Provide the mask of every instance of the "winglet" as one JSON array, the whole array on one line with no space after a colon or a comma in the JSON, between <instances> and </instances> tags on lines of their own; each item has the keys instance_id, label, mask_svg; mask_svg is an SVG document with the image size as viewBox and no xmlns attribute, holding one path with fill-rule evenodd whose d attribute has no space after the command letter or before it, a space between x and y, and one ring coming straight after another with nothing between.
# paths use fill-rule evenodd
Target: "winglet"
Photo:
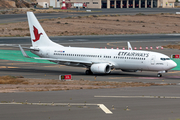
<instances>
[{"instance_id":1,"label":"winglet","mask_svg":"<svg viewBox=\"0 0 180 120\"><path fill-rule=\"evenodd\" d=\"M19 47L24 57L28 58L32 58L28 56L21 46L20 44Z\"/></svg>"},{"instance_id":2,"label":"winglet","mask_svg":"<svg viewBox=\"0 0 180 120\"><path fill-rule=\"evenodd\" d=\"M131 46L130 42L127 42L128 46L128 50L133 50Z\"/></svg>"}]
</instances>

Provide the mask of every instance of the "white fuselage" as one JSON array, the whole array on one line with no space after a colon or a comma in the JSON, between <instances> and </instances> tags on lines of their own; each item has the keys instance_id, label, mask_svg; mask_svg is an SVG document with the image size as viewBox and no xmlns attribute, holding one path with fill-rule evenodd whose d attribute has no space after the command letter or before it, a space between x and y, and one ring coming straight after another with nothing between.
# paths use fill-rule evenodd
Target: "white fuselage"
<instances>
[{"instance_id":1,"label":"white fuselage","mask_svg":"<svg viewBox=\"0 0 180 120\"><path fill-rule=\"evenodd\" d=\"M39 51L31 51L34 53L43 58L63 59L68 60L68 59L72 61L81 61L92 62L93 64L102 63L108 63L112 66L111 68L119 69L124 70L138 70L157 71L166 71L171 69L175 67L176 63L173 61L167 56L163 54L155 52L144 51L136 50L131 50L111 49L105 49L89 48L69 47L60 47L54 46L56 47L39 47ZM58 62L56 63L77 66L83 66L80 64L75 64L72 62ZM87 63L86 67L90 67ZM52 61L55 62L57 61Z\"/></svg>"},{"instance_id":2,"label":"white fuselage","mask_svg":"<svg viewBox=\"0 0 180 120\"><path fill-rule=\"evenodd\" d=\"M33 59L40 59L47 60L60 64L68 65L73 66L83 66L87 68L86 73L87 74L101 73L105 74L109 74L111 71L111 69L120 69L123 71L134 71L141 70L154 71L158 71L158 77L162 77L161 73L163 73L177 66L178 65L167 56L161 53L145 51L131 50L132 48L129 42L128 43L128 50L106 49L89 48L69 47L65 47L51 41L38 21L33 12L27 12L28 21L31 37L32 47L30 48L33 53L41 57L42 58L38 58L36 57ZM25 52L19 44L19 46L24 56L29 58L29 57Z\"/></svg>"}]
</instances>

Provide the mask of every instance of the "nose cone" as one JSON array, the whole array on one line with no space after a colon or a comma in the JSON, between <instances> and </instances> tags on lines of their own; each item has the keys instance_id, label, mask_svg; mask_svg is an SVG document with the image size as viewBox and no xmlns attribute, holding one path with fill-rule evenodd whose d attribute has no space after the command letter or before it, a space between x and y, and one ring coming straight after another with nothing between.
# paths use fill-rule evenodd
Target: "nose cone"
<instances>
[{"instance_id":1,"label":"nose cone","mask_svg":"<svg viewBox=\"0 0 180 120\"><path fill-rule=\"evenodd\" d=\"M174 68L178 65L173 61L171 60L169 64L170 69Z\"/></svg>"}]
</instances>

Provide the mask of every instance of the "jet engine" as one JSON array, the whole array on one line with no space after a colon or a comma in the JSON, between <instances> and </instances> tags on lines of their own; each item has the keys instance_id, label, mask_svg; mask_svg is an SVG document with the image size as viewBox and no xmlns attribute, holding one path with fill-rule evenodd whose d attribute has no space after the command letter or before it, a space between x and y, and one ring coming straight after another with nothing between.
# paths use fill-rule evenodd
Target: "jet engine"
<instances>
[{"instance_id":1,"label":"jet engine","mask_svg":"<svg viewBox=\"0 0 180 120\"><path fill-rule=\"evenodd\" d=\"M95 64L91 65L91 67L90 68L93 73L106 73L104 74L110 73L111 69L111 67L106 63L103 63L99 64Z\"/></svg>"}]
</instances>

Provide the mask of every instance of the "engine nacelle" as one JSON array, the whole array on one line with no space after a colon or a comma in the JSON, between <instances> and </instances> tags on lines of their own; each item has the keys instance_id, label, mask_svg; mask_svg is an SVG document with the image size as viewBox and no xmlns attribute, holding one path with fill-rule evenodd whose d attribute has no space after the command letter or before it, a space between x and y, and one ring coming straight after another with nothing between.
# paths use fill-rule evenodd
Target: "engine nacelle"
<instances>
[{"instance_id":1,"label":"engine nacelle","mask_svg":"<svg viewBox=\"0 0 180 120\"><path fill-rule=\"evenodd\" d=\"M106 73L104 74L110 73L111 69L111 67L106 63L103 63L99 64L95 64L91 65L91 67L90 68L93 73Z\"/></svg>"}]
</instances>

